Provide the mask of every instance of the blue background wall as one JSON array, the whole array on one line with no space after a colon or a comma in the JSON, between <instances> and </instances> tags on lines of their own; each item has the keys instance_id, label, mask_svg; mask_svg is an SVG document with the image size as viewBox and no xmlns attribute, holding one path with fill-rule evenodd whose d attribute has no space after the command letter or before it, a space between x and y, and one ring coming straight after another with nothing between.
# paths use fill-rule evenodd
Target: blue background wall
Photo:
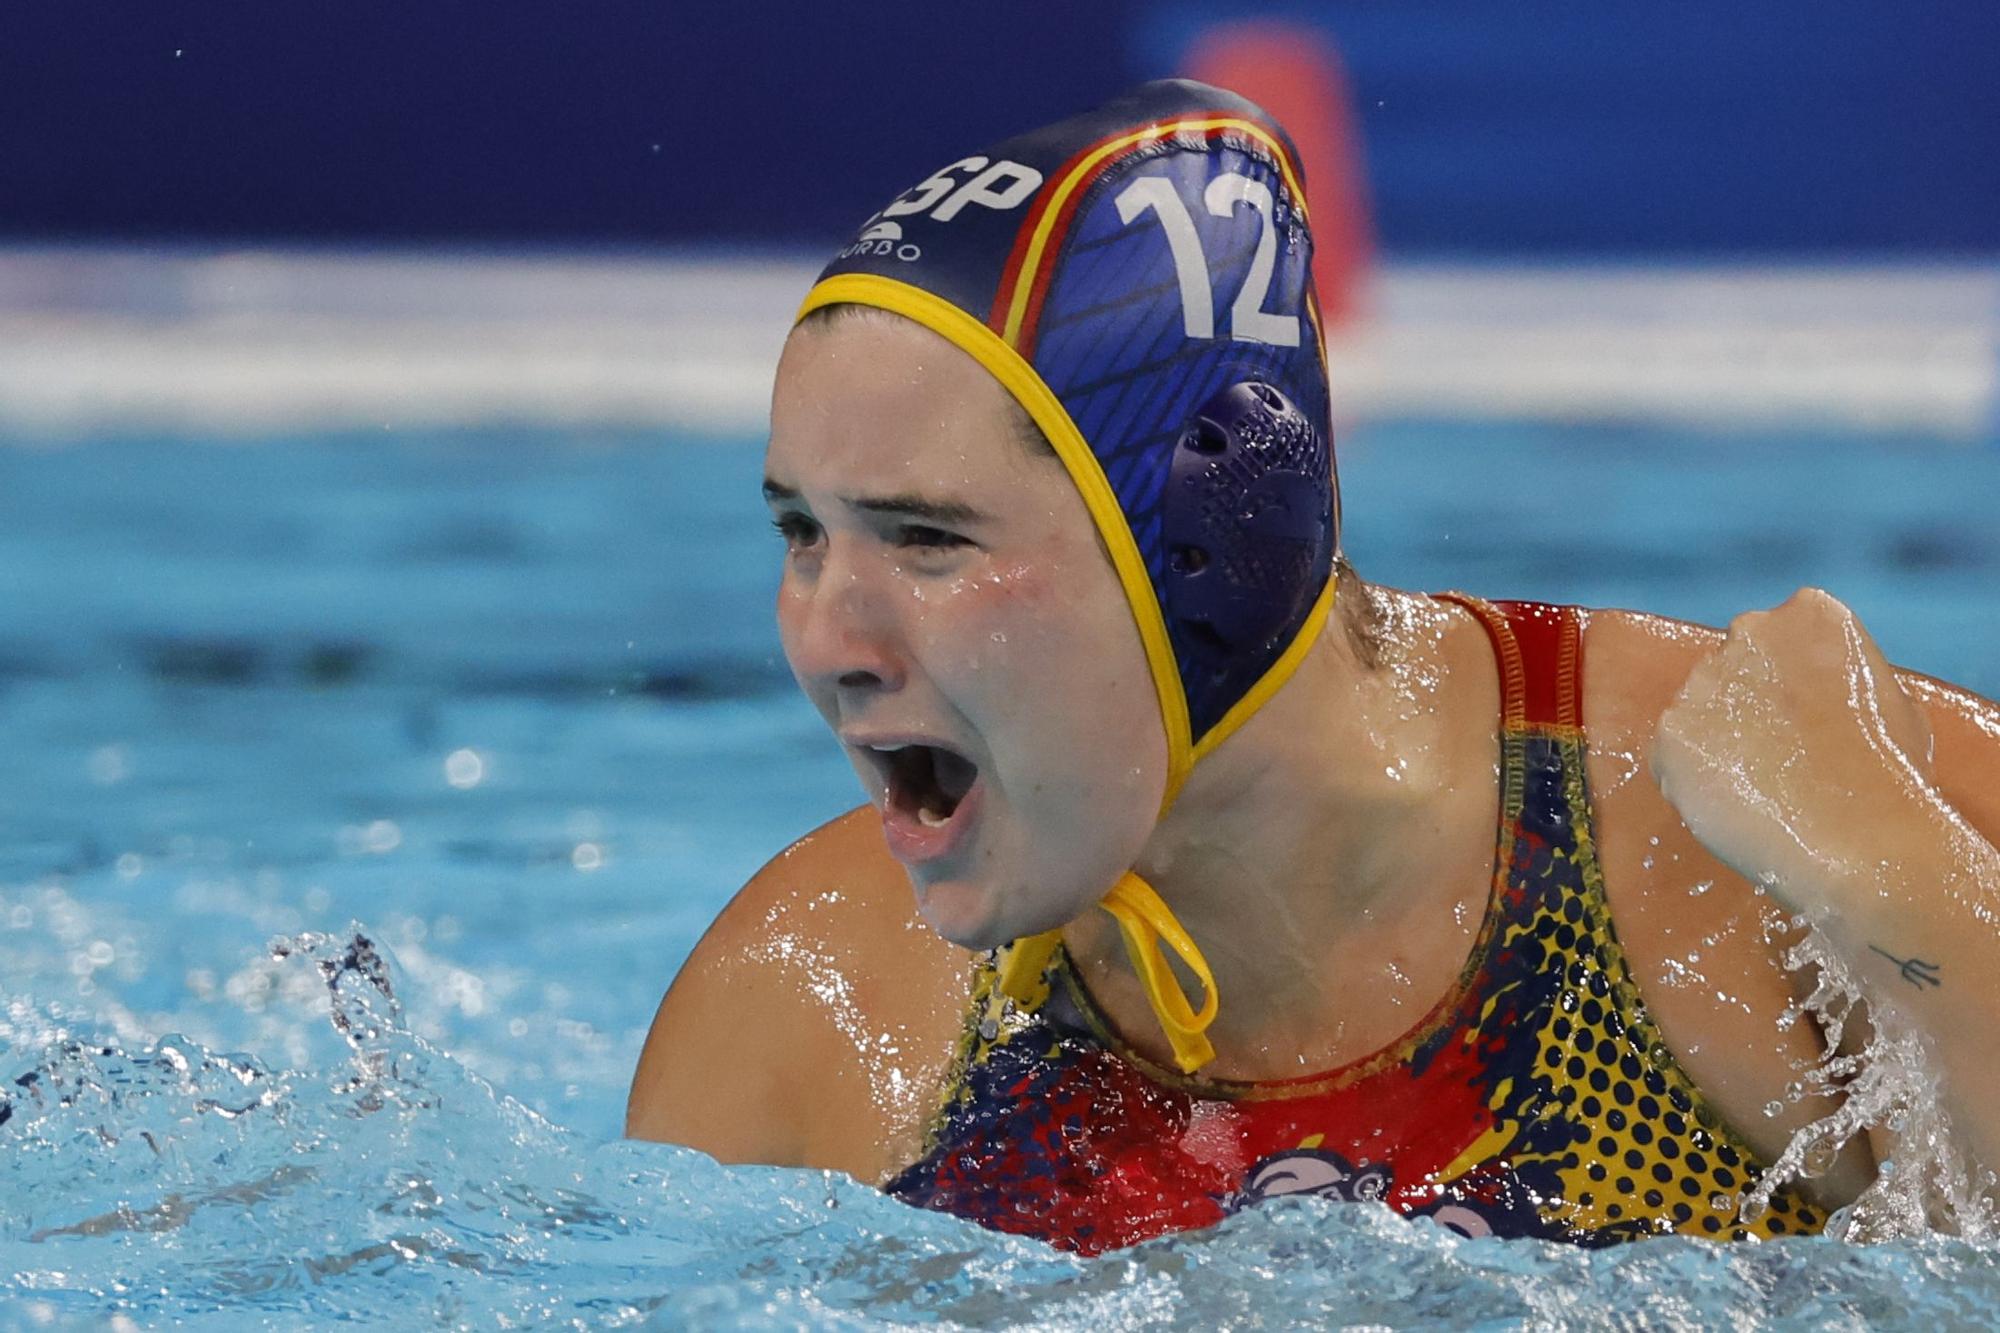
<instances>
[{"instance_id":1,"label":"blue background wall","mask_svg":"<svg viewBox=\"0 0 2000 1333\"><path fill-rule=\"evenodd\" d=\"M2000 252L2000 4L1959 0L1900 5L1843 0L1675 0L1673 4L1379 0L1260 6L1107 0L987 5L894 0L852 5L604 0L582 5L503 0L145 3L13 0L0 24L0 236L821 246L927 170L1004 133L1088 104L1137 78L1172 72L1199 27L1235 16L1279 14L1323 24L1343 49L1359 104L1383 248L1399 254L1960 254Z\"/></svg>"}]
</instances>

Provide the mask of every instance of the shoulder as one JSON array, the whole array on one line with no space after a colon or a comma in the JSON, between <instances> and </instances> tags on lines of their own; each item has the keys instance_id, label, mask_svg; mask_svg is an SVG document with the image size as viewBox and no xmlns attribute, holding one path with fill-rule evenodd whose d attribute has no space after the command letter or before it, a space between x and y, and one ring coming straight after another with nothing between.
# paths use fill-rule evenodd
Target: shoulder
<instances>
[{"instance_id":1,"label":"shoulder","mask_svg":"<svg viewBox=\"0 0 2000 1333\"><path fill-rule=\"evenodd\" d=\"M1647 716L1655 723L1687 680L1695 665L1723 642L1725 632L1714 627L1645 613L1611 609L1584 612L1584 676L1587 704L1597 704L1597 715L1636 721Z\"/></svg>"},{"instance_id":2,"label":"shoulder","mask_svg":"<svg viewBox=\"0 0 2000 1333\"><path fill-rule=\"evenodd\" d=\"M952 1056L973 956L939 938L917 918L908 881L883 844L875 811L862 806L799 840L761 869L710 926L664 997L641 1056L628 1104L627 1135L688 1144L725 1161L832 1167L871 1181L899 1164L922 1133L942 1070Z\"/></svg>"},{"instance_id":3,"label":"shoulder","mask_svg":"<svg viewBox=\"0 0 2000 1333\"><path fill-rule=\"evenodd\" d=\"M1686 682L1695 666L1724 642L1725 630L1655 615L1619 610L1588 611L1584 639L1586 711L1609 729L1631 734L1643 728L1647 738ZM1923 708L1934 738L1932 777L1951 804L1988 837L2000 832L2000 704L1969 690L1918 672L1897 668L1897 679L1905 693Z\"/></svg>"}]
</instances>

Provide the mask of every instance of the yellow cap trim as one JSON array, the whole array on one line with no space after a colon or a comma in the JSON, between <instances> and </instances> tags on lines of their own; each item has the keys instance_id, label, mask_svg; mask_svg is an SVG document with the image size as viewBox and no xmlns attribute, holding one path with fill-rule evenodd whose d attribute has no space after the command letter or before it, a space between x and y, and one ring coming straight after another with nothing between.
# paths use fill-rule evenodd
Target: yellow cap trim
<instances>
[{"instance_id":1,"label":"yellow cap trim","mask_svg":"<svg viewBox=\"0 0 2000 1333\"><path fill-rule=\"evenodd\" d=\"M1019 403L1052 444L1081 495L1112 560L1141 637L1158 698L1168 745L1168 774L1160 808L1163 815L1181 790L1193 761L1188 709L1162 611L1133 535L1101 465L1059 399L1024 358L984 324L940 296L898 280L871 274L841 274L822 280L808 293L797 319L822 306L847 303L874 306L910 318L961 348L996 378Z\"/></svg>"},{"instance_id":2,"label":"yellow cap trim","mask_svg":"<svg viewBox=\"0 0 2000 1333\"><path fill-rule=\"evenodd\" d=\"M1233 129L1261 142L1272 152L1301 219L1307 219L1305 194L1282 143L1256 123L1231 117L1161 122L1102 144L1082 159L1050 192L1020 267L1003 328L1006 344L1016 346L1044 251L1069 195L1107 158L1134 145L1188 131L1205 132L1211 129Z\"/></svg>"},{"instance_id":3,"label":"yellow cap trim","mask_svg":"<svg viewBox=\"0 0 2000 1333\"><path fill-rule=\"evenodd\" d=\"M1215 1050L1204 1034L1219 1013L1219 996L1212 972L1201 952L1155 890L1137 874L1128 872L1098 904L1118 922L1126 951L1144 987L1151 1008L1183 1073L1193 1073L1215 1059ZM1062 935L1057 929L1013 941L1001 962L998 983L1003 994L1026 1006L1040 1005L1049 991L1045 972ZM1199 980L1206 996L1202 1010L1196 1014L1160 949L1162 940L1177 953Z\"/></svg>"}]
</instances>

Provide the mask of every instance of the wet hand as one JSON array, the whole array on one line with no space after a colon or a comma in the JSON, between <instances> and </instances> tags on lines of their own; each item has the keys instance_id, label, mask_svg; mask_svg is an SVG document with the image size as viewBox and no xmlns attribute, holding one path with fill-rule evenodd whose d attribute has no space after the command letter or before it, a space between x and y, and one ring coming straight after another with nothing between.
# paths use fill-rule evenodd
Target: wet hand
<instances>
[{"instance_id":1,"label":"wet hand","mask_svg":"<svg viewBox=\"0 0 2000 1333\"><path fill-rule=\"evenodd\" d=\"M1774 610L1744 614L1730 624L1725 642L1696 668L1659 723L1652 758L1653 773L1663 792L1701 843L1741 875L1764 884L1792 909L1839 908L1876 887L1875 869L1892 860L1922 825L1921 810L1938 799L1930 785L1931 735L1923 710L1905 694L1875 643L1849 609L1822 590L1803 589Z\"/></svg>"}]
</instances>

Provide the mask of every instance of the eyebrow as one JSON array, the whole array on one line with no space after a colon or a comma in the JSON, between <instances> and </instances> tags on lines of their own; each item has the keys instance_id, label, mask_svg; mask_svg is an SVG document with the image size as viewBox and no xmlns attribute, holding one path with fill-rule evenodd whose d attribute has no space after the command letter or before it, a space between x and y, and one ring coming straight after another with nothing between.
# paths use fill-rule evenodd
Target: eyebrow
<instances>
[{"instance_id":1,"label":"eyebrow","mask_svg":"<svg viewBox=\"0 0 2000 1333\"><path fill-rule=\"evenodd\" d=\"M849 506L866 512L913 517L944 524L972 524L986 520L989 515L963 502L931 499L912 493L898 493L882 496L839 497ZM766 477L761 490L767 503L795 502L800 496L798 490Z\"/></svg>"}]
</instances>

